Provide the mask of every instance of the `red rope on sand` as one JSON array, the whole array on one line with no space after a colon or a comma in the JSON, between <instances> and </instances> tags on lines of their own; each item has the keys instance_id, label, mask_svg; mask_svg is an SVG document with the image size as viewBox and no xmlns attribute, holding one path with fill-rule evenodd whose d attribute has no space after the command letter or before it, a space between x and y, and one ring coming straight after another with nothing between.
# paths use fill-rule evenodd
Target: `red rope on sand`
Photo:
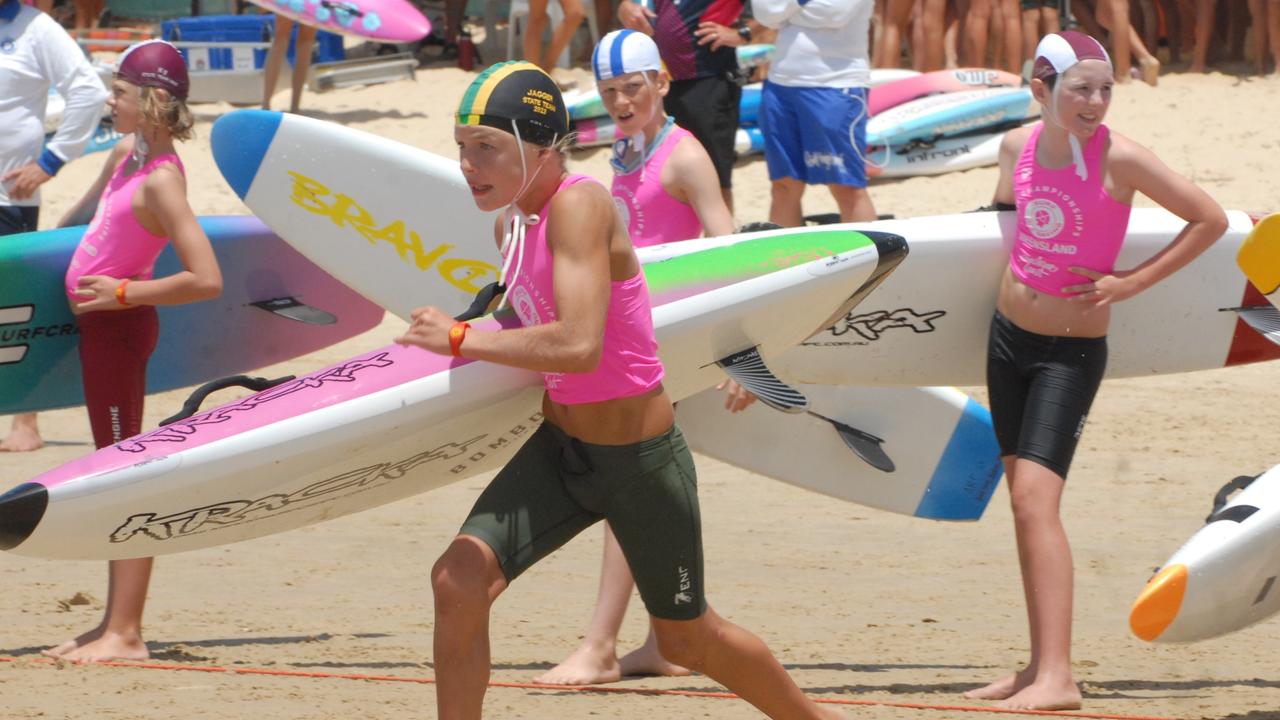
<instances>
[{"instance_id":1,"label":"red rope on sand","mask_svg":"<svg viewBox=\"0 0 1280 720\"><path fill-rule=\"evenodd\" d=\"M388 682L422 684L435 684L434 678L286 670L140 662L108 661L94 664L102 666L141 669L320 679L339 679L372 682ZM1168 717L1059 711L1015 710L984 706L949 705L832 698L814 698L815 702L836 705L886 707L894 708L1082 718L1090 720L1176 720ZM738 699L735 694L724 692L603 686L570 686L529 683L491 681L488 687L565 692L691 697L711 699ZM55 665L58 661L48 658L20 658L0 656L0 662L32 662L38 664Z\"/></svg>"}]
</instances>

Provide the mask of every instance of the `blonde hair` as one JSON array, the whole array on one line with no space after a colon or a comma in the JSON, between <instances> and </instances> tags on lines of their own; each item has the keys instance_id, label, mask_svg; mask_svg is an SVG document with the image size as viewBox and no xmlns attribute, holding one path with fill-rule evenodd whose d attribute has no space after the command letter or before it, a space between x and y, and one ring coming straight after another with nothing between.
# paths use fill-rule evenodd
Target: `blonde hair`
<instances>
[{"instance_id":1,"label":"blonde hair","mask_svg":"<svg viewBox=\"0 0 1280 720\"><path fill-rule=\"evenodd\" d=\"M184 100L172 96L166 89L144 86L139 88L141 94L140 109L141 118L148 123L166 129L174 140L185 141L194 137L194 117Z\"/></svg>"}]
</instances>

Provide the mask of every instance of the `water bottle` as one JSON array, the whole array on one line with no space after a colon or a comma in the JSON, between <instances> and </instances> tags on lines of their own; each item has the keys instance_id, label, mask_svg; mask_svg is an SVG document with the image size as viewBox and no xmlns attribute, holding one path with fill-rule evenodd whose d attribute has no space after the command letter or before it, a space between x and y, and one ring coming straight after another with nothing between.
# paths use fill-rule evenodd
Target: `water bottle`
<instances>
[{"instance_id":1,"label":"water bottle","mask_svg":"<svg viewBox=\"0 0 1280 720\"><path fill-rule=\"evenodd\" d=\"M469 30L464 29L460 32L457 44L458 67L463 70L468 71L473 70L475 63L476 49Z\"/></svg>"}]
</instances>

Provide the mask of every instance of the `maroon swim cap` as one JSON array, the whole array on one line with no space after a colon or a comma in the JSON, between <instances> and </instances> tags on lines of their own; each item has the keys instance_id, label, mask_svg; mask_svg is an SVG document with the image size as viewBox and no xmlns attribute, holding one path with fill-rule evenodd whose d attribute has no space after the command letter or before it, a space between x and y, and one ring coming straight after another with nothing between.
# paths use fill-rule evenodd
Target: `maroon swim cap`
<instances>
[{"instance_id":1,"label":"maroon swim cap","mask_svg":"<svg viewBox=\"0 0 1280 720\"><path fill-rule=\"evenodd\" d=\"M1084 33L1069 30L1058 33L1046 35L1037 46L1032 76L1043 81L1060 74L1081 61L1091 59L1101 60L1111 64L1111 60L1105 49L1098 40Z\"/></svg>"},{"instance_id":2,"label":"maroon swim cap","mask_svg":"<svg viewBox=\"0 0 1280 720\"><path fill-rule=\"evenodd\" d=\"M152 87L164 89L179 99L186 99L189 88L189 78L186 64L181 54L172 44L159 40L149 40L129 47L120 57L117 65L116 74L123 79L141 87Z\"/></svg>"}]
</instances>

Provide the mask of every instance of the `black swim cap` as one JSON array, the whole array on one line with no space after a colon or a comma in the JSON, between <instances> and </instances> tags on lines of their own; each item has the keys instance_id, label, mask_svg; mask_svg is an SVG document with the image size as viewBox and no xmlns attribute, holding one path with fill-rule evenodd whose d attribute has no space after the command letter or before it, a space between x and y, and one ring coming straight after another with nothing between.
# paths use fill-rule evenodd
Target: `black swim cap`
<instances>
[{"instance_id":1,"label":"black swim cap","mask_svg":"<svg viewBox=\"0 0 1280 720\"><path fill-rule=\"evenodd\" d=\"M456 123L462 125L483 125L514 133L512 121L518 126L520 138L542 146L549 146L569 134L569 115L560 90L550 76L534 64L524 61L508 61L493 65L481 73L465 91L456 114Z\"/></svg>"}]
</instances>

